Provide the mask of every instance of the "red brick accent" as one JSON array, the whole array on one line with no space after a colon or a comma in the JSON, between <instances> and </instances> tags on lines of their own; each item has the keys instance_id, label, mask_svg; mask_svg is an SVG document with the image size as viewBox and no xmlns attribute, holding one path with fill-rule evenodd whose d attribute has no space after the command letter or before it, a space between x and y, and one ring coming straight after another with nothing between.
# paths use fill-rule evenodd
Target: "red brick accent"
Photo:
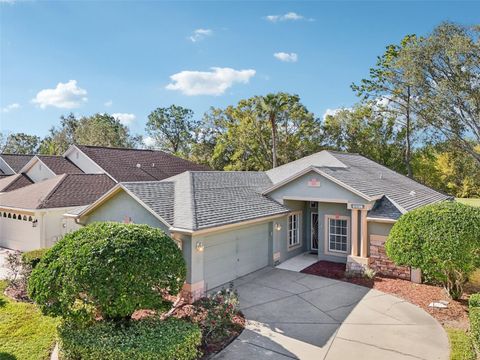
<instances>
[{"instance_id":1,"label":"red brick accent","mask_svg":"<svg viewBox=\"0 0 480 360\"><path fill-rule=\"evenodd\" d=\"M385 245L386 237L382 236L372 235L370 237L370 250L369 267L376 271L377 274L399 278L407 280L411 280L411 273L409 267L399 266L395 265L388 257L385 250Z\"/></svg>"}]
</instances>

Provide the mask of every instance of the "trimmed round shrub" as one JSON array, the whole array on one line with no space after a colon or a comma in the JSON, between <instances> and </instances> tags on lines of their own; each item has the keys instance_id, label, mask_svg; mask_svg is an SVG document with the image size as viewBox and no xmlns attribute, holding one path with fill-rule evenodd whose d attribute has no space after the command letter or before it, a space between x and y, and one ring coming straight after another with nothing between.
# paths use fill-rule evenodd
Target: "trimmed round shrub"
<instances>
[{"instance_id":1,"label":"trimmed round shrub","mask_svg":"<svg viewBox=\"0 0 480 360\"><path fill-rule=\"evenodd\" d=\"M452 298L457 299L462 295L464 283L468 280L468 276L480 265L480 209L456 202L443 202L422 207L411 211L403 215L392 228L386 242L386 253L398 265L403 265L420 268L426 278L442 283Z\"/></svg>"},{"instance_id":2,"label":"trimmed round shrub","mask_svg":"<svg viewBox=\"0 0 480 360\"><path fill-rule=\"evenodd\" d=\"M198 326L189 322L173 318L164 321L152 320L131 321L127 323L98 322L88 328L78 327L71 323L61 325L58 330L62 359L103 360L129 360L133 359L144 360L189 360L196 359L201 355L197 349L201 343L201 332Z\"/></svg>"},{"instance_id":3,"label":"trimmed round shrub","mask_svg":"<svg viewBox=\"0 0 480 360\"><path fill-rule=\"evenodd\" d=\"M111 223L95 223L66 235L47 252L31 274L28 284L29 295L40 307L45 314L62 317L88 323L92 319L118 320L127 319L138 309L168 310L171 306L171 302L166 300L164 295L177 295L183 286L186 275L186 266L180 250L173 240L160 230L146 225Z\"/></svg>"},{"instance_id":4,"label":"trimmed round shrub","mask_svg":"<svg viewBox=\"0 0 480 360\"><path fill-rule=\"evenodd\" d=\"M26 252L25 251L22 255L22 263L27 266L28 266L32 269L36 267L36 266L40 261L41 259L49 249L45 248L46 249L39 249Z\"/></svg>"}]
</instances>

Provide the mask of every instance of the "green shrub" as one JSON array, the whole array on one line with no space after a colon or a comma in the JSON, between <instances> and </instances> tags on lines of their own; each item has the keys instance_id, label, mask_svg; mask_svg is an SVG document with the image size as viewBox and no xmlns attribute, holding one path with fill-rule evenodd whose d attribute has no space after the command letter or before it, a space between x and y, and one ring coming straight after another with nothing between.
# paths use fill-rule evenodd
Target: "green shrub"
<instances>
[{"instance_id":1,"label":"green shrub","mask_svg":"<svg viewBox=\"0 0 480 360\"><path fill-rule=\"evenodd\" d=\"M166 294L177 295L183 286L186 275L186 266L180 250L173 240L160 230L146 225L111 223L95 223L66 235L47 252L31 274L28 285L29 296L37 303L45 314L64 317L86 323L96 318L121 320L130 317L137 309L153 309L161 312L171 308L171 302L164 299Z\"/></svg>"},{"instance_id":2,"label":"green shrub","mask_svg":"<svg viewBox=\"0 0 480 360\"><path fill-rule=\"evenodd\" d=\"M99 322L87 328L77 327L71 323L60 326L59 331L61 354L62 358L68 360L72 359L93 360L129 360L133 359L144 360L156 359L169 360L187 360L196 359L201 355L198 350L201 340L201 333L198 326L187 321L171 318L165 321L151 320L131 321L127 323Z\"/></svg>"},{"instance_id":3,"label":"green shrub","mask_svg":"<svg viewBox=\"0 0 480 360\"><path fill-rule=\"evenodd\" d=\"M23 264L28 266L32 269L36 267L36 266L40 261L41 259L49 249L40 249L36 250L30 251L22 253L22 262Z\"/></svg>"},{"instance_id":4,"label":"green shrub","mask_svg":"<svg viewBox=\"0 0 480 360\"><path fill-rule=\"evenodd\" d=\"M480 293L472 294L469 299L469 311L470 329L472 336L473 341L477 350L480 350Z\"/></svg>"},{"instance_id":5,"label":"green shrub","mask_svg":"<svg viewBox=\"0 0 480 360\"><path fill-rule=\"evenodd\" d=\"M455 202L443 202L422 207L411 211L403 215L395 224L391 230L385 245L387 254L397 265L403 265L420 268L425 276L441 283L453 298L457 299L462 295L463 287L469 276L480 264L480 209Z\"/></svg>"},{"instance_id":6,"label":"green shrub","mask_svg":"<svg viewBox=\"0 0 480 360\"><path fill-rule=\"evenodd\" d=\"M478 293L470 295L469 300L469 307L480 307L480 293Z\"/></svg>"}]
</instances>

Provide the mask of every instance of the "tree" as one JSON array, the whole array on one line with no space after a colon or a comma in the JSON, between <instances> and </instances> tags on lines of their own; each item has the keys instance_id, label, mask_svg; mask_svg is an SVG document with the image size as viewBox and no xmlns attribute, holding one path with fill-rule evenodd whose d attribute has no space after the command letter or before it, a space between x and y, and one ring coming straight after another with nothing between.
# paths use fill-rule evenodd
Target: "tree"
<instances>
[{"instance_id":1,"label":"tree","mask_svg":"<svg viewBox=\"0 0 480 360\"><path fill-rule=\"evenodd\" d=\"M37 152L40 142L40 137L34 135L30 135L23 133L15 133L9 135L4 146L2 151L3 153L18 154L34 154Z\"/></svg>"},{"instance_id":2,"label":"tree","mask_svg":"<svg viewBox=\"0 0 480 360\"><path fill-rule=\"evenodd\" d=\"M480 26L469 28L451 23L444 23L435 28L431 35L410 43L400 50L399 65L406 70L406 80L420 92L418 114L423 122L436 130L440 137L451 142L460 148L466 151L480 164L480 152L475 148L480 142Z\"/></svg>"},{"instance_id":3,"label":"tree","mask_svg":"<svg viewBox=\"0 0 480 360\"><path fill-rule=\"evenodd\" d=\"M42 258L31 274L28 285L29 296L37 303L45 314L63 317L81 323L88 322L94 319L115 320L128 319L138 309L168 310L172 304L165 295L177 296L183 285L186 275L186 267L181 251L172 239L158 229L143 225L112 223L94 223L66 235L53 246Z\"/></svg>"},{"instance_id":4,"label":"tree","mask_svg":"<svg viewBox=\"0 0 480 360\"><path fill-rule=\"evenodd\" d=\"M403 146L405 135L404 131L398 128L395 123L395 118L375 111L375 106L371 104L358 105L350 109L343 109L332 115L327 115L322 125L322 136L323 144L329 148L335 150L358 153L386 166L402 173L407 172L403 160Z\"/></svg>"},{"instance_id":5,"label":"tree","mask_svg":"<svg viewBox=\"0 0 480 360\"><path fill-rule=\"evenodd\" d=\"M279 114L285 111L289 102L295 101L299 102L299 97L296 95L289 95L285 93L279 93L275 94L268 94L265 96L261 97L259 102L260 112L266 116L270 125L271 129L272 157L272 168L277 167L277 118Z\"/></svg>"},{"instance_id":6,"label":"tree","mask_svg":"<svg viewBox=\"0 0 480 360\"><path fill-rule=\"evenodd\" d=\"M425 184L438 190L443 191L456 197L480 197L480 168L474 158L467 153L450 142L441 142L434 145L427 145L422 148L417 150L413 159L413 166L415 170L416 178ZM476 151L480 151L480 146L478 146Z\"/></svg>"},{"instance_id":7,"label":"tree","mask_svg":"<svg viewBox=\"0 0 480 360\"><path fill-rule=\"evenodd\" d=\"M59 128L54 127L50 130L50 134L42 141L39 152L43 154L54 155L60 155L64 153L70 145L75 144L127 148L137 147L141 142L141 137L131 135L129 129L118 120L110 115L97 113L91 116L77 118L72 114L61 117L61 123Z\"/></svg>"},{"instance_id":8,"label":"tree","mask_svg":"<svg viewBox=\"0 0 480 360\"><path fill-rule=\"evenodd\" d=\"M192 119L194 114L192 110L175 105L165 108L157 108L149 114L146 129L147 133L154 139L156 147L180 156L188 156L192 145L193 135L197 129L198 123Z\"/></svg>"},{"instance_id":9,"label":"tree","mask_svg":"<svg viewBox=\"0 0 480 360\"><path fill-rule=\"evenodd\" d=\"M376 66L370 69L370 77L367 79L362 79L360 85L352 84L352 89L365 101L375 101L378 110L384 113L388 116L394 116L397 122L405 131L404 161L407 171L408 177L413 177L413 172L411 162L413 144L415 140L415 133L418 128L418 123L416 117L416 102L419 95L406 75L406 70L403 65L399 60L400 53L405 47L417 41L416 35L406 35L399 45L391 45L387 46L385 53L377 59Z\"/></svg>"},{"instance_id":10,"label":"tree","mask_svg":"<svg viewBox=\"0 0 480 360\"><path fill-rule=\"evenodd\" d=\"M209 141L214 142L213 151L210 157L209 165L215 169L228 170L249 170L262 171L271 169L273 165L272 144L272 131L270 122L265 120L265 112L262 106L263 97L257 96L248 99L240 100L236 106L229 106L225 109L211 109L207 117L210 129ZM276 116L276 130L277 140L276 144L277 160L277 165L281 165L312 153L319 150L320 121L301 103L299 97L295 95L284 94L286 101L285 107Z\"/></svg>"},{"instance_id":11,"label":"tree","mask_svg":"<svg viewBox=\"0 0 480 360\"><path fill-rule=\"evenodd\" d=\"M411 211L403 215L394 225L390 232L385 245L387 254L397 265L409 266L421 269L426 278L442 283L452 298L457 299L462 295L464 283L468 280L468 276L480 266L480 208L466 205L456 202L443 202L422 207Z\"/></svg>"}]
</instances>

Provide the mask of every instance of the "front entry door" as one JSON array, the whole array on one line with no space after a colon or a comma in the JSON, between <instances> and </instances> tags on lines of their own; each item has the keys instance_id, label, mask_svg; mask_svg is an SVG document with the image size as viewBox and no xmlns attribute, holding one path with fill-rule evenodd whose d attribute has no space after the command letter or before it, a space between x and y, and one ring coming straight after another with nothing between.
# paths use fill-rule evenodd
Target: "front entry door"
<instances>
[{"instance_id":1,"label":"front entry door","mask_svg":"<svg viewBox=\"0 0 480 360\"><path fill-rule=\"evenodd\" d=\"M318 250L318 213L311 213L311 250Z\"/></svg>"}]
</instances>

